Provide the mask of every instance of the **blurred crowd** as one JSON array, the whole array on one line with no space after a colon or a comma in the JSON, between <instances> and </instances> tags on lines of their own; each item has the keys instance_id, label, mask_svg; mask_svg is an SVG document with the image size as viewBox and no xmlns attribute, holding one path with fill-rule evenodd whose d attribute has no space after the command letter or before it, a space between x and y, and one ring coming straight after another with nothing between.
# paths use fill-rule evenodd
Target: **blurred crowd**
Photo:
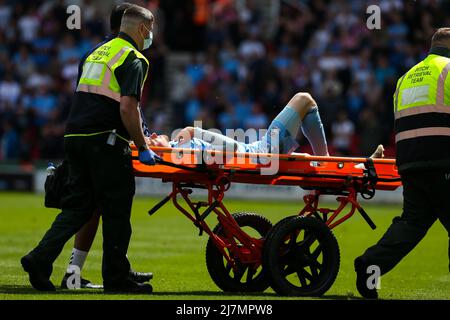
<instances>
[{"instance_id":1,"label":"blurred crowd","mask_svg":"<svg viewBox=\"0 0 450 320\"><path fill-rule=\"evenodd\" d=\"M195 55L185 72L188 79L186 98L180 99L177 109L179 114L184 114L183 123L189 123L201 117L206 125L221 128L265 128L296 92L303 91L311 93L316 100L325 126L331 153L338 155L369 155L380 142L387 146L387 156L394 156L392 98L397 80L403 73L427 55L431 37L436 27L449 25L449 1L398 1L394 0L376 1L333 1L319 0L282 2L277 27L274 34L266 34L264 14L256 1L246 1L246 6L237 10L230 1L217 1L212 8L210 20L202 36L206 58L200 63ZM366 23L368 16L367 7L372 4L378 4L381 10L381 30L368 30ZM302 143L302 151L311 152L306 143ZM304 140L300 132L299 139Z\"/></svg>"},{"instance_id":2,"label":"blurred crowd","mask_svg":"<svg viewBox=\"0 0 450 320\"><path fill-rule=\"evenodd\" d=\"M159 23L154 44L147 54L150 58L151 70L142 105L152 128L157 131L191 125L194 120L203 120L203 128L265 128L296 92L303 91L311 93L318 103L332 155L369 155L379 142L387 146L387 156L394 154L392 102L396 81L404 72L427 55L431 36L437 27L450 25L450 1L428 0L415 1L375 0L329 1L325 0L281 1L278 15L270 20L260 0L161 0L136 2L146 6L156 14ZM108 33L107 15L99 13L98 1L80 0L83 27L78 32L66 29L66 1L16 1L0 0L0 160L19 159L25 161L63 157L64 122L67 117L75 85L79 59ZM173 75L165 74L168 53L189 52L189 63ZM368 30L366 7L377 3L381 9L381 30ZM301 151L309 152L309 148L300 133Z\"/></svg>"},{"instance_id":3,"label":"blurred crowd","mask_svg":"<svg viewBox=\"0 0 450 320\"><path fill-rule=\"evenodd\" d=\"M111 0L102 1L84 0L77 1L51 0L27 0L19 1L0 0L0 160L18 160L29 162L38 159L59 159L63 157L63 139L65 124L71 105L73 94L75 90L80 59L93 47L104 39L109 32L109 16L110 10L115 2ZM162 63L159 63L162 47L145 53L154 62L151 67L152 87L148 84L142 101L144 105L148 104L149 95L153 94L155 106L162 95L152 93L160 89L158 84L162 82ZM81 9L81 30L69 30L66 25L69 15L66 8L71 4L78 4Z\"/></svg>"}]
</instances>

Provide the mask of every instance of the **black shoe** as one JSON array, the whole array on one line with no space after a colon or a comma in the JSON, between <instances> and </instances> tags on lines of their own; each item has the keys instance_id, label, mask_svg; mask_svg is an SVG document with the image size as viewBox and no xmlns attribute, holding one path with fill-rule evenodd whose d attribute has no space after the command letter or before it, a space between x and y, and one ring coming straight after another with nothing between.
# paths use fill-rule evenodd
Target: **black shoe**
<instances>
[{"instance_id":1,"label":"black shoe","mask_svg":"<svg viewBox=\"0 0 450 320\"><path fill-rule=\"evenodd\" d=\"M21 263L23 267L24 271L26 271L29 275L29 280L31 284L36 290L43 291L56 291L55 287L50 280L48 275L40 268L35 260L32 255L29 254L21 258Z\"/></svg>"},{"instance_id":2,"label":"black shoe","mask_svg":"<svg viewBox=\"0 0 450 320\"><path fill-rule=\"evenodd\" d=\"M103 286L101 285L97 285L90 283L92 282L86 279L82 278L80 280L80 288L83 289L103 289ZM64 289L69 289L67 285L67 281L68 279L71 275L70 273L66 273L63 278L61 282L61 288Z\"/></svg>"},{"instance_id":3,"label":"black shoe","mask_svg":"<svg viewBox=\"0 0 450 320\"><path fill-rule=\"evenodd\" d=\"M149 284L144 284L129 280L126 281L122 283L112 284L105 284L104 287L104 292L107 293L122 293L145 294L151 294L153 290L153 287Z\"/></svg>"},{"instance_id":4,"label":"black shoe","mask_svg":"<svg viewBox=\"0 0 450 320\"><path fill-rule=\"evenodd\" d=\"M360 257L359 257L355 259L354 264L355 270L357 275L356 286L358 291L361 295L363 297L367 299L378 299L378 293L376 288L372 289L369 289L367 285L367 281L370 275L370 274L367 273L367 266Z\"/></svg>"},{"instance_id":5,"label":"black shoe","mask_svg":"<svg viewBox=\"0 0 450 320\"><path fill-rule=\"evenodd\" d=\"M129 279L138 283L143 283L148 281L152 279L154 274L150 273L137 272L130 269L129 274Z\"/></svg>"}]
</instances>

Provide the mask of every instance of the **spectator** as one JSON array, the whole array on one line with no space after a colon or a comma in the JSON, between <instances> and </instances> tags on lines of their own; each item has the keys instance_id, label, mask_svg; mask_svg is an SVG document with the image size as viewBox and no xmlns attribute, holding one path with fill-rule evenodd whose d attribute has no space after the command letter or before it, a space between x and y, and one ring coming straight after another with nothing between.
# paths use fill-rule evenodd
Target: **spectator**
<instances>
[{"instance_id":1,"label":"spectator","mask_svg":"<svg viewBox=\"0 0 450 320\"><path fill-rule=\"evenodd\" d=\"M219 127L222 132L226 132L226 129L230 129L235 128L237 127L236 122L237 124L237 121L234 107L231 104L227 103L225 109L219 114L218 119Z\"/></svg>"},{"instance_id":2,"label":"spectator","mask_svg":"<svg viewBox=\"0 0 450 320\"><path fill-rule=\"evenodd\" d=\"M204 77L205 76L204 65L197 62L197 56L193 55L191 63L187 65L186 70L186 72L189 77L191 81L191 82L194 86L198 84Z\"/></svg>"},{"instance_id":3,"label":"spectator","mask_svg":"<svg viewBox=\"0 0 450 320\"><path fill-rule=\"evenodd\" d=\"M358 121L359 115L361 111L364 106L365 102L364 96L361 92L361 91L360 87L358 83L354 82L351 86L348 93L346 103L349 114L350 120L354 123Z\"/></svg>"},{"instance_id":4,"label":"spectator","mask_svg":"<svg viewBox=\"0 0 450 320\"><path fill-rule=\"evenodd\" d=\"M12 12L12 7L8 5L6 0L0 0L0 30L4 30L9 24Z\"/></svg>"},{"instance_id":5,"label":"spectator","mask_svg":"<svg viewBox=\"0 0 450 320\"><path fill-rule=\"evenodd\" d=\"M1 148L0 153L2 160L6 160L17 159L19 154L19 136L16 129L14 127L9 121L4 121L2 126L4 131L1 139L0 140L0 146Z\"/></svg>"},{"instance_id":6,"label":"spectator","mask_svg":"<svg viewBox=\"0 0 450 320\"><path fill-rule=\"evenodd\" d=\"M13 58L14 66L17 73L21 80L22 81L26 81L27 78L35 71L36 65L32 56L31 55L27 45L21 45L18 52Z\"/></svg>"},{"instance_id":7,"label":"spectator","mask_svg":"<svg viewBox=\"0 0 450 320\"><path fill-rule=\"evenodd\" d=\"M377 62L377 66L375 70L375 77L379 85L383 85L387 79L394 77L395 77L396 73L394 68L389 64L387 57L383 56L379 56Z\"/></svg>"},{"instance_id":8,"label":"spectator","mask_svg":"<svg viewBox=\"0 0 450 320\"><path fill-rule=\"evenodd\" d=\"M57 105L57 100L54 94L51 93L49 87L43 83L39 88L31 102L31 108L37 111L38 119L39 123L43 125L47 123L51 116Z\"/></svg>"},{"instance_id":9,"label":"spectator","mask_svg":"<svg viewBox=\"0 0 450 320\"><path fill-rule=\"evenodd\" d=\"M27 43L31 42L36 38L40 23L40 20L37 13L36 7L33 5L31 5L23 16L22 14L21 17L18 21L18 25L20 30L20 36L23 41Z\"/></svg>"},{"instance_id":10,"label":"spectator","mask_svg":"<svg viewBox=\"0 0 450 320\"><path fill-rule=\"evenodd\" d=\"M248 117L244 120L244 129L247 129L252 128L258 130L267 128L269 120L266 114L264 113L262 108L260 104L256 103L255 103L252 108L250 116Z\"/></svg>"},{"instance_id":11,"label":"spectator","mask_svg":"<svg viewBox=\"0 0 450 320\"><path fill-rule=\"evenodd\" d=\"M332 145L337 152L337 155L344 156L350 155L355 128L353 122L349 119L346 111L342 110L338 113L336 121L332 125Z\"/></svg>"},{"instance_id":12,"label":"spectator","mask_svg":"<svg viewBox=\"0 0 450 320\"><path fill-rule=\"evenodd\" d=\"M47 73L45 69L41 66L35 72L30 75L26 82L26 87L32 90L36 90L41 87L44 86L50 86L53 82L51 75Z\"/></svg>"},{"instance_id":13,"label":"spectator","mask_svg":"<svg viewBox=\"0 0 450 320\"><path fill-rule=\"evenodd\" d=\"M70 34L66 34L62 40L58 50L58 59L61 65L67 64L66 63L70 60L76 60L74 61L81 59L82 56L84 52L80 52L79 48L77 48L74 37Z\"/></svg>"},{"instance_id":14,"label":"spectator","mask_svg":"<svg viewBox=\"0 0 450 320\"><path fill-rule=\"evenodd\" d=\"M235 107L236 118L238 119L237 126L238 124L239 128L243 128L244 127L245 119L250 116L252 108L252 104L253 104L249 97L247 93L245 93L245 88L241 87L240 91L240 96L238 101Z\"/></svg>"},{"instance_id":15,"label":"spectator","mask_svg":"<svg viewBox=\"0 0 450 320\"><path fill-rule=\"evenodd\" d=\"M191 123L191 124L197 119L198 119L202 107L200 102L196 96L196 94L194 90L192 90L189 94L189 98L186 103L185 110L185 122L187 123Z\"/></svg>"},{"instance_id":16,"label":"spectator","mask_svg":"<svg viewBox=\"0 0 450 320\"><path fill-rule=\"evenodd\" d=\"M359 148L362 156L369 156L373 151L382 141L383 132L383 128L377 115L377 114L367 107L361 114L359 123L361 127L360 132L360 144Z\"/></svg>"},{"instance_id":17,"label":"spectator","mask_svg":"<svg viewBox=\"0 0 450 320\"><path fill-rule=\"evenodd\" d=\"M0 82L0 111L2 106L8 105L6 106L14 107L18 101L20 96L21 90L20 84L16 81L14 80L12 75L11 73L7 73L3 81Z\"/></svg>"},{"instance_id":18,"label":"spectator","mask_svg":"<svg viewBox=\"0 0 450 320\"><path fill-rule=\"evenodd\" d=\"M250 32L248 39L244 40L241 44L239 48L239 55L245 60L261 58L265 55L266 52L263 44L259 39L257 30L254 30Z\"/></svg>"}]
</instances>

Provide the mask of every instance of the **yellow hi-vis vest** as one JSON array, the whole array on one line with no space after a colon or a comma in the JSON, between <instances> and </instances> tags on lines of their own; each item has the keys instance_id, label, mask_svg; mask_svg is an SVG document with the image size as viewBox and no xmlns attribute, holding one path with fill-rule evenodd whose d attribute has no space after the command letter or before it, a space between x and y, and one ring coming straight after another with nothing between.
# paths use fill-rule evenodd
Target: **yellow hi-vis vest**
<instances>
[{"instance_id":1,"label":"yellow hi-vis vest","mask_svg":"<svg viewBox=\"0 0 450 320\"><path fill-rule=\"evenodd\" d=\"M144 85L148 72L149 62L139 51L135 49L131 43L121 38L115 38L102 45L91 53L87 58L82 69L83 70L76 91L98 94L108 97L120 103L121 91L114 72L117 68L124 63L125 60L131 52L135 53L136 57L143 61L146 65L146 73L142 85Z\"/></svg>"},{"instance_id":2,"label":"yellow hi-vis vest","mask_svg":"<svg viewBox=\"0 0 450 320\"><path fill-rule=\"evenodd\" d=\"M450 77L447 76L450 70L450 58L430 53L428 57L413 67L402 77L398 80L394 100L395 125L397 150L397 164L401 170L411 167L421 167L432 166L437 162L450 161Z\"/></svg>"}]
</instances>

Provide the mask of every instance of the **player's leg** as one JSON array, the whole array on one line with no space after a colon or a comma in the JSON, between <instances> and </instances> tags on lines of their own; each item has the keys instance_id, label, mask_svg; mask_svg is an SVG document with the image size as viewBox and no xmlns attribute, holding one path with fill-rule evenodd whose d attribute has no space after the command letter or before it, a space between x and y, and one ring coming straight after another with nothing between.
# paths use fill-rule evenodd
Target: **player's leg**
<instances>
[{"instance_id":1,"label":"player's leg","mask_svg":"<svg viewBox=\"0 0 450 320\"><path fill-rule=\"evenodd\" d=\"M66 273L63 278L60 286L64 289L68 289L67 281L72 273L73 267L75 266L82 272L83 267L86 259L95 237L98 228L100 216L100 211L96 209L92 217L78 232L75 236L75 240ZM81 278L81 288L97 289L101 289L103 287L100 285L96 285L92 284L88 279Z\"/></svg>"},{"instance_id":2,"label":"player's leg","mask_svg":"<svg viewBox=\"0 0 450 320\"><path fill-rule=\"evenodd\" d=\"M290 100L287 105L288 106L293 109L299 114L300 118L300 120L303 120L309 111L310 112L313 108L317 107L317 103L316 102L310 94L305 92L300 92L296 94L295 94Z\"/></svg>"},{"instance_id":3,"label":"player's leg","mask_svg":"<svg viewBox=\"0 0 450 320\"><path fill-rule=\"evenodd\" d=\"M61 288L68 289L67 281L71 274L73 267L74 266L78 267L81 273L88 254L95 238L99 223L100 215L100 210L95 210L94 214L90 221L85 224L78 232L75 236L74 247L72 251L66 273L61 282ZM130 269L130 273L129 277L134 281L141 283L149 281L153 278L153 274L150 272L140 272ZM81 280L81 288L90 289L102 289L103 285L94 284L90 281L82 277Z\"/></svg>"},{"instance_id":4,"label":"player's leg","mask_svg":"<svg viewBox=\"0 0 450 320\"><path fill-rule=\"evenodd\" d=\"M83 226L83 228L76 234L74 244L74 248L81 251L88 253L92 245L96 235L99 223L100 215L99 210L96 210L91 220Z\"/></svg>"},{"instance_id":5,"label":"player's leg","mask_svg":"<svg viewBox=\"0 0 450 320\"><path fill-rule=\"evenodd\" d=\"M272 122L268 129L269 135L268 134L269 143L273 145L273 141L270 140L274 129L279 129L280 153L289 153L297 146L295 139L300 129L301 128L311 145L315 155L328 156L328 151L326 139L322 122L320 116L317 104L310 94L301 92L293 96L286 106L277 116Z\"/></svg>"}]
</instances>

